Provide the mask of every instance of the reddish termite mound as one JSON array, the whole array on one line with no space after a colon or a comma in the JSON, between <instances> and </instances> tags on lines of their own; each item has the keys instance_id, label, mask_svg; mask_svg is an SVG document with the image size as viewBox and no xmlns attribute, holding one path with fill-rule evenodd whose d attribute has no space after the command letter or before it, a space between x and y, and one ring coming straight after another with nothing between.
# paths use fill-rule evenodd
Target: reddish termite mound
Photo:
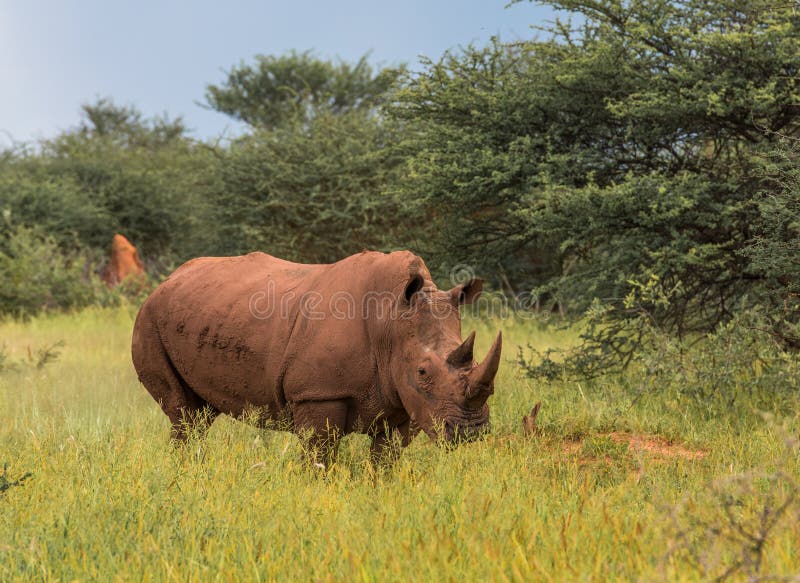
<instances>
[{"instance_id":1,"label":"reddish termite mound","mask_svg":"<svg viewBox=\"0 0 800 583\"><path fill-rule=\"evenodd\" d=\"M101 279L110 287L114 287L120 284L128 278L135 278L141 280L145 278L144 266L138 255L136 248L130 242L127 238L120 234L115 234L112 240L110 257L109 261L101 274Z\"/></svg>"}]
</instances>

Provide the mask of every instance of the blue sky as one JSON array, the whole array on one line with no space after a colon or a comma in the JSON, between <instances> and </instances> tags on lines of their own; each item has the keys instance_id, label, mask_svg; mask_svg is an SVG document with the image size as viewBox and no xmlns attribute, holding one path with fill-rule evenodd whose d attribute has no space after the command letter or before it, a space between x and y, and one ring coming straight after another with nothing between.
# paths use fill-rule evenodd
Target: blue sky
<instances>
[{"instance_id":1,"label":"blue sky","mask_svg":"<svg viewBox=\"0 0 800 583\"><path fill-rule=\"evenodd\" d=\"M493 34L510 41L533 36L530 26L552 19L551 9L527 2L506 7L507 0L415 0L387 2L351 0L329 2L254 0L139 0L135 2L110 0L0 0L0 145L49 137L78 123L80 103L110 95L117 103L134 105L147 114L182 115L196 137L208 138L237 128L228 118L197 106L203 98L205 85L224 80L224 70L257 54L281 54L291 49L314 49L319 56L354 60L370 50L372 62L390 64L405 62L414 67L420 54L438 58L445 50L474 42L483 45Z\"/></svg>"}]
</instances>

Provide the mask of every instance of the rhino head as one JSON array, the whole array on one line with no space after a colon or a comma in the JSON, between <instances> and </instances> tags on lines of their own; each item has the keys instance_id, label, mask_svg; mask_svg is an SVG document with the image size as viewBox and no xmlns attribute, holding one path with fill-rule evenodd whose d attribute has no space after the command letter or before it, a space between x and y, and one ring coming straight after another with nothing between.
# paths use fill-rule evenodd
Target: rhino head
<instances>
[{"instance_id":1,"label":"rhino head","mask_svg":"<svg viewBox=\"0 0 800 583\"><path fill-rule=\"evenodd\" d=\"M403 350L403 358L393 363L395 383L401 401L413 424L434 439L449 442L474 440L489 430L489 410L487 399L494 391L494 379L500 363L502 338L499 332L487 356L477 364L473 355L475 332L462 341L459 306L472 303L481 292L483 280L476 278L461 284L448 291L439 290L429 279L417 275L411 277L400 300L407 307L402 318L407 326Z\"/></svg>"}]
</instances>

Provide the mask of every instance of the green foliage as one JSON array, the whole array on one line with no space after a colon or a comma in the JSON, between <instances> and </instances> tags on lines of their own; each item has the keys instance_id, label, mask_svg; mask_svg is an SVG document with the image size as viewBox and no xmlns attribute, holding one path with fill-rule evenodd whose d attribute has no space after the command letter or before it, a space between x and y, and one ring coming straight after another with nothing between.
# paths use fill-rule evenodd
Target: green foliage
<instances>
[{"instance_id":1,"label":"green foliage","mask_svg":"<svg viewBox=\"0 0 800 583\"><path fill-rule=\"evenodd\" d=\"M16 223L38 227L66 246L75 244L76 239L89 245L108 247L114 226L108 226L109 216L84 190L75 177L52 175L49 161L31 152L18 152L16 156L0 168L0 209L9 212Z\"/></svg>"},{"instance_id":2,"label":"green foliage","mask_svg":"<svg viewBox=\"0 0 800 583\"><path fill-rule=\"evenodd\" d=\"M620 304L604 303L596 299L585 313L582 331L580 335L581 343L567 350L549 347L543 354L533 349L531 360L520 353L518 361L531 377L552 380L563 377L574 378L591 378L614 372L620 372L663 341L670 342L673 338L658 327L654 314L669 308L671 299L675 293L675 289L666 289L658 276L653 276L644 284L634 281L629 282L632 289ZM560 361L553 360L552 355L558 355Z\"/></svg>"},{"instance_id":3,"label":"green foliage","mask_svg":"<svg viewBox=\"0 0 800 583\"><path fill-rule=\"evenodd\" d=\"M50 345L37 349L34 357L31 352L31 361L35 363L34 365L37 370L41 370L47 365L56 361L60 355L62 349L65 345L65 340L60 340Z\"/></svg>"},{"instance_id":4,"label":"green foliage","mask_svg":"<svg viewBox=\"0 0 800 583\"><path fill-rule=\"evenodd\" d=\"M407 169L397 186L388 185L397 196L413 200L426 223L426 235L421 249L432 264L467 263L483 273L502 273L508 275L512 288L545 281L559 271L553 240L531 231L529 221L522 214L522 201L536 180L537 161L546 150L547 138L539 126L542 116L537 107L539 91L537 62L528 45L507 46L496 40L486 48L467 47L462 54L447 53L439 62L423 60L426 67L422 73L408 77L389 112L406 127L401 148L407 158Z\"/></svg>"},{"instance_id":5,"label":"green foliage","mask_svg":"<svg viewBox=\"0 0 800 583\"><path fill-rule=\"evenodd\" d=\"M0 316L11 315L26 318L45 310L79 308L95 301L95 292L89 281L89 263L82 255L64 253L54 239L42 233L40 229L26 227L21 225L11 226L7 216L0 235L0 281L4 282L0 289Z\"/></svg>"},{"instance_id":6,"label":"green foliage","mask_svg":"<svg viewBox=\"0 0 800 583\"><path fill-rule=\"evenodd\" d=\"M715 399L729 403L744 396L764 395L754 400L754 406L782 408L788 395L797 395L800 390L800 360L797 354L787 353L771 337L764 325L764 317L755 312L743 312L720 326L713 332L694 342L683 341L664 335L654 341L650 350L643 351L638 360L644 373L659 378L663 387L680 395L706 402Z\"/></svg>"},{"instance_id":7,"label":"green foliage","mask_svg":"<svg viewBox=\"0 0 800 583\"><path fill-rule=\"evenodd\" d=\"M93 104L86 104L82 106L84 117L76 133L83 138L104 138L119 146L158 148L170 145L184 137L186 128L181 118L171 119L163 117L146 120L136 108L129 106L118 106L108 98L102 98Z\"/></svg>"},{"instance_id":8,"label":"green foliage","mask_svg":"<svg viewBox=\"0 0 800 583\"><path fill-rule=\"evenodd\" d=\"M218 253L240 253L258 249L286 259L309 262L332 262L367 248L382 248L401 240L404 235L403 209L395 199L380 193L384 184L393 180L399 163L396 153L387 146L393 139L392 130L379 120L358 110L339 114L320 112L306 124L287 124L272 130L258 130L240 139L220 154L219 169L221 192L216 200L220 242Z\"/></svg>"},{"instance_id":9,"label":"green foliage","mask_svg":"<svg viewBox=\"0 0 800 583\"><path fill-rule=\"evenodd\" d=\"M242 65L232 70L223 86L209 85L206 99L212 108L252 125L253 131L218 151L219 192L214 194L216 223L220 225L217 252L226 254L262 250L283 258L309 262L331 262L366 248L386 248L407 239L408 228L403 225L405 205L381 191L394 181L401 158L391 147L397 140L397 128L385 122L375 110L387 97L401 70L387 68L374 73L365 56L353 65L316 59L311 53L290 53L281 57L259 56L254 66Z\"/></svg>"},{"instance_id":10,"label":"green foliage","mask_svg":"<svg viewBox=\"0 0 800 583\"><path fill-rule=\"evenodd\" d=\"M780 341L795 349L800 348L800 243L800 148L797 143L787 139L785 147L775 150L766 161L764 170L769 186L758 204L759 216L755 229L757 234L743 253L751 261L751 269L765 280L766 284L761 301L770 308L767 313L771 330Z\"/></svg>"},{"instance_id":11,"label":"green foliage","mask_svg":"<svg viewBox=\"0 0 800 583\"><path fill-rule=\"evenodd\" d=\"M669 299L655 279L645 285L638 285L625 301L628 318L610 318L608 314L617 308L597 303L589 310L578 344L570 348L520 351L518 361L528 376L550 382L565 379L582 379L620 373L627 368L653 382L640 384L641 390L656 390L709 405L713 403L731 403L747 394L754 406L782 408L790 397L800 393L800 355L786 352L780 342L776 342L767 318L761 310L743 310L708 334L677 337L656 326L650 310L658 303L667 304Z\"/></svg>"},{"instance_id":12,"label":"green foliage","mask_svg":"<svg viewBox=\"0 0 800 583\"><path fill-rule=\"evenodd\" d=\"M353 65L343 61L335 62L318 59L309 51L299 53L293 51L281 56L257 56L254 65L241 64L230 70L224 84L207 86L206 99L209 107L258 128L274 129L290 121L298 120L309 122L317 113L324 112L339 114L355 111L372 111L385 100L387 92L394 84L403 68L384 68L375 72L368 62L366 54Z\"/></svg>"},{"instance_id":13,"label":"green foliage","mask_svg":"<svg viewBox=\"0 0 800 583\"><path fill-rule=\"evenodd\" d=\"M208 251L208 197L204 196L214 185L213 156L210 150L185 138L180 120L146 120L133 108L118 107L105 99L84 107L85 118L78 128L41 143L38 149L24 149L14 152L0 166L0 209L10 210L16 223L29 226L37 226L65 247L79 245L91 250L95 258L106 257L111 239L116 232L124 233L152 263L161 257L167 265Z\"/></svg>"},{"instance_id":14,"label":"green foliage","mask_svg":"<svg viewBox=\"0 0 800 583\"><path fill-rule=\"evenodd\" d=\"M711 330L743 302L754 301L764 281L741 252L750 244L759 203L768 184L758 171L763 154L774 149L779 131L790 135L800 130L796 113L800 95L800 14L790 5L764 0L724 2L581 1L553 1L549 4L575 15L581 26L559 21L551 30L552 39L468 49L432 62L401 91L393 114L415 128L404 137L410 161L398 191L408 196L418 192L422 204L440 219L430 226L432 253L477 265L481 271L504 273L512 289L538 289L555 295L576 311L585 308L594 297L619 304L631 289L630 281L647 281L654 274L673 292L668 308L652 313L660 326L679 335ZM612 320L632 316L623 309L607 313Z\"/></svg>"}]
</instances>

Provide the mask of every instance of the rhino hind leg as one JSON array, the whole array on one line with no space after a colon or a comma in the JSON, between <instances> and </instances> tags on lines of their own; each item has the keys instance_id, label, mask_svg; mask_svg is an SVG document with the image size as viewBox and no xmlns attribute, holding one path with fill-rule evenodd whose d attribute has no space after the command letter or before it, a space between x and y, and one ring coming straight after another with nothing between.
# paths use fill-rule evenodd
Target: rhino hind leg
<instances>
[{"instance_id":1,"label":"rhino hind leg","mask_svg":"<svg viewBox=\"0 0 800 583\"><path fill-rule=\"evenodd\" d=\"M174 370L172 363L165 359L164 365L158 373L148 378L148 382L142 381L145 386L158 403L171 422L171 438L176 441L183 442L193 435L201 437L220 413L192 391Z\"/></svg>"},{"instance_id":2,"label":"rhino hind leg","mask_svg":"<svg viewBox=\"0 0 800 583\"><path fill-rule=\"evenodd\" d=\"M181 443L194 435L201 437L220 413L195 393L180 376L156 335L151 335L149 339L135 338L134 342L139 346L134 351L134 362L140 381L160 406L171 422L171 438Z\"/></svg>"},{"instance_id":3,"label":"rhino hind leg","mask_svg":"<svg viewBox=\"0 0 800 583\"><path fill-rule=\"evenodd\" d=\"M193 403L181 406L176 414L167 414L172 424L171 431L171 439L177 442L184 442L190 437L204 437L210 426L219 414L219 412L208 404L203 402L199 406Z\"/></svg>"}]
</instances>

